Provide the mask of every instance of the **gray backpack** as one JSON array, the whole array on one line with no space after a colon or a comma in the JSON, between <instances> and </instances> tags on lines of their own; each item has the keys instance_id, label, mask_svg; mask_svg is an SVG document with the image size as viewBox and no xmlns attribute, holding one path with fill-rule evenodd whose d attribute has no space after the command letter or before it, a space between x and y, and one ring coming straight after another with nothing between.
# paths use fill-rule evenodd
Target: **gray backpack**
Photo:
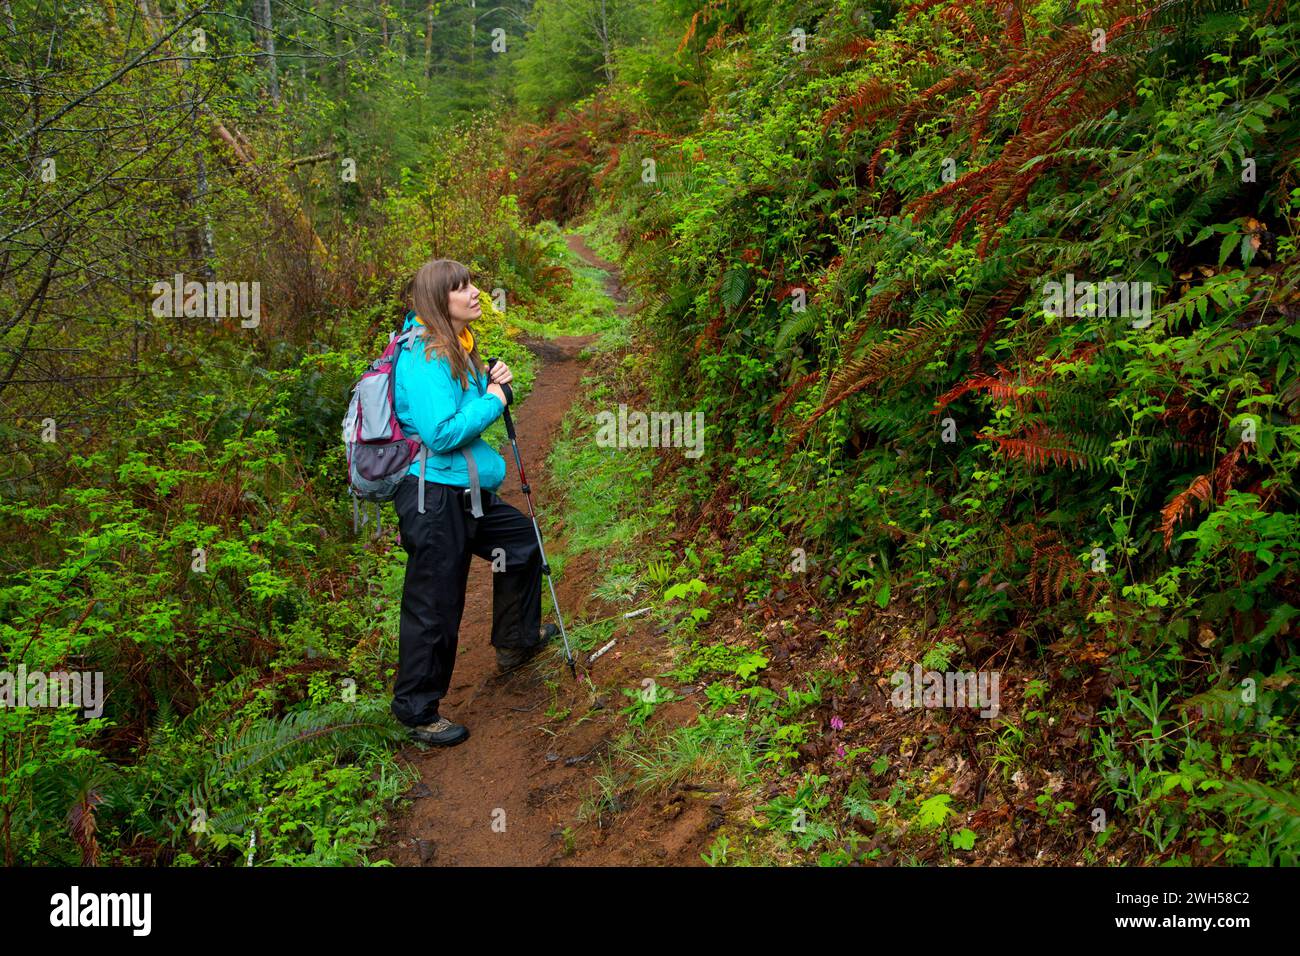
<instances>
[{"instance_id":1,"label":"gray backpack","mask_svg":"<svg viewBox=\"0 0 1300 956\"><path fill-rule=\"evenodd\" d=\"M419 436L407 437L402 430L395 409L395 377L397 358L401 350L422 334L422 327L416 326L399 335L394 332L381 356L373 362L354 384L350 403L342 425L342 435L348 463L349 493L353 500L354 535L368 519L359 519L359 501L375 502L377 537L382 533L381 503L393 499L412 462L418 459L420 463L418 512L424 514L425 468L429 450ZM475 517L482 514L476 464L466 448L460 451L466 457Z\"/></svg>"}]
</instances>

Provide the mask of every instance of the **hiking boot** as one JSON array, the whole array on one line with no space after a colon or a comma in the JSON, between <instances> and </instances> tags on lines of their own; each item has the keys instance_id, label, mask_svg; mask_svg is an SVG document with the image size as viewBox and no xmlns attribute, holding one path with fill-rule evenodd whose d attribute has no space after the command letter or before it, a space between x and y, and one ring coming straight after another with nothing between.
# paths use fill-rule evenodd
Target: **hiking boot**
<instances>
[{"instance_id":1,"label":"hiking boot","mask_svg":"<svg viewBox=\"0 0 1300 956\"><path fill-rule=\"evenodd\" d=\"M537 654L552 638L560 633L558 627L553 623L547 623L542 630L540 642L532 647L524 648L496 648L496 655L498 672L503 674L515 670L532 660Z\"/></svg>"},{"instance_id":2,"label":"hiking boot","mask_svg":"<svg viewBox=\"0 0 1300 956\"><path fill-rule=\"evenodd\" d=\"M454 723L444 717L439 717L430 723L413 727L410 732L413 739L421 743L439 746L454 746L468 739L469 731L465 726Z\"/></svg>"}]
</instances>

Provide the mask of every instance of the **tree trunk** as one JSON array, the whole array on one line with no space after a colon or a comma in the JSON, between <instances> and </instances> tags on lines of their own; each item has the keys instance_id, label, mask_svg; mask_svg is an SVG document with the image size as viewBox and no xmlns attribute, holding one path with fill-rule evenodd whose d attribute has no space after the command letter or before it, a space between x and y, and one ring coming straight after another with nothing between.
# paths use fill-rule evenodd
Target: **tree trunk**
<instances>
[{"instance_id":1,"label":"tree trunk","mask_svg":"<svg viewBox=\"0 0 1300 956\"><path fill-rule=\"evenodd\" d=\"M279 105L281 97L275 55L273 25L270 0L253 0L253 17L258 45L262 52L257 58L266 72L268 92L274 104Z\"/></svg>"},{"instance_id":2,"label":"tree trunk","mask_svg":"<svg viewBox=\"0 0 1300 956\"><path fill-rule=\"evenodd\" d=\"M610 33L608 21L607 0L600 0L600 37L602 44L604 67L607 84L612 84L614 80L611 58L610 39Z\"/></svg>"},{"instance_id":3,"label":"tree trunk","mask_svg":"<svg viewBox=\"0 0 1300 956\"><path fill-rule=\"evenodd\" d=\"M426 23L424 43L424 75L427 80L431 78L432 44L434 17L434 7L433 0L429 0L426 7Z\"/></svg>"}]
</instances>

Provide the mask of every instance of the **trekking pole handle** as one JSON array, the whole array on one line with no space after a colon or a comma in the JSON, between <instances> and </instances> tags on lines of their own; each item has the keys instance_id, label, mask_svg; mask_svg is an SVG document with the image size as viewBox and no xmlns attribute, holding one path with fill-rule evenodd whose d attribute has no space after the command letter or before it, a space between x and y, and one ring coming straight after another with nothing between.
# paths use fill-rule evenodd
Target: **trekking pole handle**
<instances>
[{"instance_id":1,"label":"trekking pole handle","mask_svg":"<svg viewBox=\"0 0 1300 956\"><path fill-rule=\"evenodd\" d=\"M506 403L503 413L507 431L509 437L513 442L516 437L515 431L512 419L510 414L509 407L513 400L513 391L508 384L502 384L501 387L506 396ZM487 366L489 373L498 360L495 358L488 358L487 362Z\"/></svg>"}]
</instances>

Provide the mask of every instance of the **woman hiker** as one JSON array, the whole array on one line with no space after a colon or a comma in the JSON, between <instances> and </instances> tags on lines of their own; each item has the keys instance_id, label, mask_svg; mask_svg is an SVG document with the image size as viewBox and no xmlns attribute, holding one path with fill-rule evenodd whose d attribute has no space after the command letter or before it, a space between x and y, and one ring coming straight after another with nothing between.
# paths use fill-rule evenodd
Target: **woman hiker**
<instances>
[{"instance_id":1,"label":"woman hiker","mask_svg":"<svg viewBox=\"0 0 1300 956\"><path fill-rule=\"evenodd\" d=\"M494 562L492 640L500 672L511 671L529 661L558 630L553 623L541 628L541 565L539 545L530 519L494 494L506 476L506 461L480 437L482 432L504 412L512 372L500 361L486 372L469 326L482 315L479 293L463 264L442 258L426 263L408 284L408 312L403 331L419 325L420 333L397 357L394 406L405 435L419 435L428 449L422 514L419 500L420 462L417 458L400 484L393 503L399 517L400 541L408 555L400 616L399 665L391 711L418 742L448 746L468 739L468 729L439 714L439 702L448 691L455 662L471 554Z\"/></svg>"}]
</instances>

